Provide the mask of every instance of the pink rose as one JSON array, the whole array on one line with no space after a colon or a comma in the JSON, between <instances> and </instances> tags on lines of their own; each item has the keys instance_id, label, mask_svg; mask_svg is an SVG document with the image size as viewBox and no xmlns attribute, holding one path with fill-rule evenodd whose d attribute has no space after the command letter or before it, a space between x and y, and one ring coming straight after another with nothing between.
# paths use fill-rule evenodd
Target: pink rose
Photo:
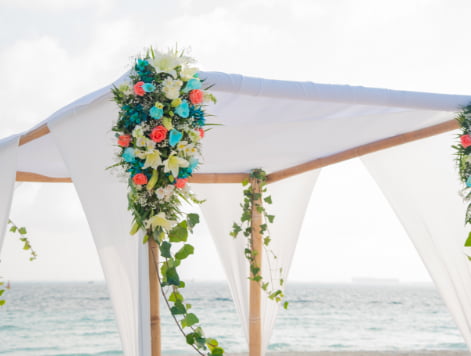
<instances>
[{"instance_id":1,"label":"pink rose","mask_svg":"<svg viewBox=\"0 0 471 356\"><path fill-rule=\"evenodd\" d=\"M144 82L142 81L138 82L134 85L134 90L135 94L139 96L143 96L145 95L145 91L142 87L144 84Z\"/></svg>"},{"instance_id":2,"label":"pink rose","mask_svg":"<svg viewBox=\"0 0 471 356\"><path fill-rule=\"evenodd\" d=\"M464 135L463 134L460 138L462 146L465 148L471 146L471 136L468 134Z\"/></svg>"},{"instance_id":3,"label":"pink rose","mask_svg":"<svg viewBox=\"0 0 471 356\"><path fill-rule=\"evenodd\" d=\"M118 145L122 147L128 147L130 143L131 139L131 136L129 135L122 135L118 137Z\"/></svg>"},{"instance_id":4,"label":"pink rose","mask_svg":"<svg viewBox=\"0 0 471 356\"><path fill-rule=\"evenodd\" d=\"M137 185L142 185L147 184L148 180L146 176L140 172L132 177L133 182Z\"/></svg>"},{"instance_id":5,"label":"pink rose","mask_svg":"<svg viewBox=\"0 0 471 356\"><path fill-rule=\"evenodd\" d=\"M203 93L202 91L198 89L193 89L195 90L190 91L189 95L189 99L192 104L199 104L203 102Z\"/></svg>"},{"instance_id":6,"label":"pink rose","mask_svg":"<svg viewBox=\"0 0 471 356\"><path fill-rule=\"evenodd\" d=\"M168 130L163 126L159 125L153 129L150 135L150 137L153 141L158 143L162 141L166 138Z\"/></svg>"},{"instance_id":7,"label":"pink rose","mask_svg":"<svg viewBox=\"0 0 471 356\"><path fill-rule=\"evenodd\" d=\"M186 178L178 178L177 180L176 178L176 182L175 184L176 188L180 188L181 189L185 187L188 181L188 179Z\"/></svg>"},{"instance_id":8,"label":"pink rose","mask_svg":"<svg viewBox=\"0 0 471 356\"><path fill-rule=\"evenodd\" d=\"M205 134L205 131L201 128L198 129L200 138L203 138Z\"/></svg>"}]
</instances>

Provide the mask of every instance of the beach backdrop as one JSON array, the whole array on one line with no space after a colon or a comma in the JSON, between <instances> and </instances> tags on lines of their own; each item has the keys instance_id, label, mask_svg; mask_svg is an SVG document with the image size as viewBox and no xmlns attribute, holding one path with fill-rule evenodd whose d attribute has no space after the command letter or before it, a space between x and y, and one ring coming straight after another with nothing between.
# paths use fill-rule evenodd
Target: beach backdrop
<instances>
[{"instance_id":1,"label":"beach backdrop","mask_svg":"<svg viewBox=\"0 0 471 356\"><path fill-rule=\"evenodd\" d=\"M286 288L290 304L288 310L280 310L268 352L306 352L325 351L327 355L335 355L339 352L368 351L364 355L373 355L375 350L406 354L427 350L435 355L466 354L466 346L443 302L431 284L331 284L293 283ZM0 309L0 354L12 356L107 355L123 355L111 304L104 282L18 282L13 284L7 294L7 304ZM246 352L247 348L242 328L235 311L228 288L224 282L188 282L189 301L205 318L202 322L208 336L216 336L229 354ZM166 309L162 309L163 349L165 355L193 354L177 330Z\"/></svg>"}]
</instances>

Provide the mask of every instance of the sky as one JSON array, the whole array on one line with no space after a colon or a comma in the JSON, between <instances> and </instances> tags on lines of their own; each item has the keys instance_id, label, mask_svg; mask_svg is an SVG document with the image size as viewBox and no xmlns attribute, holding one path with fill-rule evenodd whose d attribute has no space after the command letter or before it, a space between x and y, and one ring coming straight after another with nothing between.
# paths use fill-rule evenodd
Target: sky
<instances>
[{"instance_id":1,"label":"sky","mask_svg":"<svg viewBox=\"0 0 471 356\"><path fill-rule=\"evenodd\" d=\"M163 49L175 46L188 49L202 70L227 72L267 78L456 94L471 94L469 62L471 57L469 42L469 23L471 4L468 0L355 0L297 0L289 1L267 0L241 0L233 2L217 0L134 1L104 0L0 0L0 105L0 138L27 130L66 104L115 80L128 69L134 56L150 45ZM323 169L307 211L289 278L293 281L350 282L353 277L396 278L402 281L431 281L414 248L374 182L357 159ZM101 280L103 276L87 223L74 188L69 184L22 183L16 190L10 217L18 224L27 226L32 243L40 257L31 264L13 234L7 234L1 255L0 276L12 280ZM222 268L216 256L207 228L202 225L197 232L196 248L206 252L191 258L191 268L184 271L184 278L197 280L224 279Z\"/></svg>"}]
</instances>

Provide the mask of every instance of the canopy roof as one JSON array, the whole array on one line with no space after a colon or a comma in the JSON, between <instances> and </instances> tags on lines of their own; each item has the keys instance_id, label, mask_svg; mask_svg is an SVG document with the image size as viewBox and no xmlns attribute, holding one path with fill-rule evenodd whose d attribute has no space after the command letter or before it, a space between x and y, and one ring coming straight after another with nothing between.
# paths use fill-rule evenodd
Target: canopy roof
<instances>
[{"instance_id":1,"label":"canopy roof","mask_svg":"<svg viewBox=\"0 0 471 356\"><path fill-rule=\"evenodd\" d=\"M453 129L457 125L451 120L456 109L471 101L471 96L423 93L341 85L332 85L263 79L216 72L203 72L199 75L214 86L212 90L218 101L207 108L207 112L213 115L208 121L222 126L216 128L205 139L203 150L204 164L200 166L199 173L247 173L250 169L261 167L270 173L279 172L278 178L391 146ZM127 73L113 84L80 98L55 113L39 124L23 137L19 151L18 170L54 178L66 178L70 175L53 140L48 135L47 124L57 120L66 120L80 112L99 106L107 113L99 119L109 121L109 128L117 117L117 107L111 100L110 88L126 80ZM20 173L17 180L49 180L46 178ZM241 176L226 176L226 181L239 181Z\"/></svg>"}]
</instances>

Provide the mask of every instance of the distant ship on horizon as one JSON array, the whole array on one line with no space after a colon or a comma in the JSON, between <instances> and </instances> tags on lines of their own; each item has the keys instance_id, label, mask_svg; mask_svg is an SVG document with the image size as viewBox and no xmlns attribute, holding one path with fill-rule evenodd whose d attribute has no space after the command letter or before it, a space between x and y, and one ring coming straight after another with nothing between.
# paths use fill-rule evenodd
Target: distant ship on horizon
<instances>
[{"instance_id":1,"label":"distant ship on horizon","mask_svg":"<svg viewBox=\"0 0 471 356\"><path fill-rule=\"evenodd\" d=\"M382 284L380 285L389 284L387 285L395 284L399 284L400 280L395 278L380 278L360 277L353 277L352 279L352 283L357 284L369 284L367 285L375 284Z\"/></svg>"}]
</instances>

